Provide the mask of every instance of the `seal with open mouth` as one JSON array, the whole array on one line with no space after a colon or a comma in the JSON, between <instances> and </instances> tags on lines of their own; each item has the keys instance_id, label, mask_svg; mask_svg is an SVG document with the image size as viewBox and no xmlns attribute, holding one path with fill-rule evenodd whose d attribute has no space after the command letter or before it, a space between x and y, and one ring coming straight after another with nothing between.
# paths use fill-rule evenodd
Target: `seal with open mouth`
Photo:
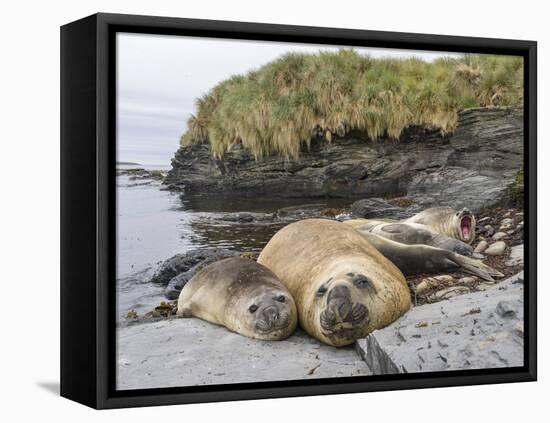
<instances>
[{"instance_id":1,"label":"seal with open mouth","mask_svg":"<svg viewBox=\"0 0 550 423\"><path fill-rule=\"evenodd\" d=\"M405 220L406 223L415 223L424 225L429 229L441 234L457 239L471 245L475 237L475 229L476 221L472 212L466 208L458 211L448 207L433 207L425 210Z\"/></svg>"},{"instance_id":2,"label":"seal with open mouth","mask_svg":"<svg viewBox=\"0 0 550 423\"><path fill-rule=\"evenodd\" d=\"M182 317L196 317L218 325L245 336L263 340L283 340L293 333L297 325L297 312L295 302L289 292L273 272L252 260L238 257L232 257L215 262L207 266L194 276L183 288L178 299L177 316Z\"/></svg>"},{"instance_id":3,"label":"seal with open mouth","mask_svg":"<svg viewBox=\"0 0 550 423\"><path fill-rule=\"evenodd\" d=\"M258 261L275 273L293 296L297 306L300 325L308 334L329 345L338 346L348 345L372 332L393 322L410 308L411 302L409 290L404 277L397 267L382 255L353 228L340 222L321 219L306 219L288 225L275 234L261 252Z\"/></svg>"},{"instance_id":4,"label":"seal with open mouth","mask_svg":"<svg viewBox=\"0 0 550 423\"><path fill-rule=\"evenodd\" d=\"M425 273L436 273L461 270L492 282L494 277L502 277L503 274L481 262L467 256L472 254L472 248L467 244L454 238L430 231L425 225L413 223L398 223L364 219L353 219L343 223L354 228L381 253L399 268L406 276Z\"/></svg>"}]
</instances>

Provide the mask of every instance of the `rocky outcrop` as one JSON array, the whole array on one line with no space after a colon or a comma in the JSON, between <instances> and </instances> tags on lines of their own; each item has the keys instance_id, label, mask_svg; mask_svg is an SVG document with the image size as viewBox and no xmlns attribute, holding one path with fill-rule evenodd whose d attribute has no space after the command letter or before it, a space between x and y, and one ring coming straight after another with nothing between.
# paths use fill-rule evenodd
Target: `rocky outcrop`
<instances>
[{"instance_id":1,"label":"rocky outcrop","mask_svg":"<svg viewBox=\"0 0 550 423\"><path fill-rule=\"evenodd\" d=\"M402 373L473 369L522 366L524 346L523 333L523 271L515 276L484 291L456 296L446 301L416 307L389 326L373 332L367 338L356 341L356 348L374 374Z\"/></svg>"},{"instance_id":2,"label":"rocky outcrop","mask_svg":"<svg viewBox=\"0 0 550 423\"><path fill-rule=\"evenodd\" d=\"M182 288L196 273L209 264L221 259L239 255L239 253L225 249L206 249L204 250L192 250L182 254L178 254L162 262L151 278L150 282L165 286L164 292L167 299L173 300L177 299Z\"/></svg>"},{"instance_id":3,"label":"rocky outcrop","mask_svg":"<svg viewBox=\"0 0 550 423\"><path fill-rule=\"evenodd\" d=\"M158 322L117 327L117 339L118 389L144 389L218 384L297 380L370 375L369 369L351 347L337 348L322 344L299 329L287 339L275 342L251 339L229 331L225 328L197 319L171 319Z\"/></svg>"},{"instance_id":4,"label":"rocky outcrop","mask_svg":"<svg viewBox=\"0 0 550 423\"><path fill-rule=\"evenodd\" d=\"M314 142L309 151L303 152L299 160L285 160L276 156L257 161L241 144L237 145L220 160L213 158L207 144L180 147L172 161L172 167L164 181L169 189L190 192L237 193L242 194L301 197L373 197L406 196L420 206L445 205L459 207L465 204L475 211L480 207L499 204L507 201L523 161L523 109L495 108L470 109L460 112L458 126L452 136L444 137L435 131L415 127L405 130L399 142L388 140L373 141L362 138L360 134L352 134L347 138L338 138L332 142Z\"/></svg>"}]
</instances>

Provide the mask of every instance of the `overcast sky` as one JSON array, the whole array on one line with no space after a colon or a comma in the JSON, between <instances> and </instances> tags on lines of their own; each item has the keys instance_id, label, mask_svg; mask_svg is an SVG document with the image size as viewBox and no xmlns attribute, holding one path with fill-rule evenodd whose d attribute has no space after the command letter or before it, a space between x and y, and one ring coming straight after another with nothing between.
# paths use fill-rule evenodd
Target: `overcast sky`
<instances>
[{"instance_id":1,"label":"overcast sky","mask_svg":"<svg viewBox=\"0 0 550 423\"><path fill-rule=\"evenodd\" d=\"M168 165L179 144L180 136L186 131L186 120L195 109L195 99L203 95L219 82L235 74L242 74L257 68L288 52L315 53L319 51L336 51L341 47L335 46L273 42L229 40L175 36L118 33L117 41L117 160L153 165ZM428 61L453 54L421 51L363 48L353 48L361 54L369 54L374 57L418 57Z\"/></svg>"}]
</instances>

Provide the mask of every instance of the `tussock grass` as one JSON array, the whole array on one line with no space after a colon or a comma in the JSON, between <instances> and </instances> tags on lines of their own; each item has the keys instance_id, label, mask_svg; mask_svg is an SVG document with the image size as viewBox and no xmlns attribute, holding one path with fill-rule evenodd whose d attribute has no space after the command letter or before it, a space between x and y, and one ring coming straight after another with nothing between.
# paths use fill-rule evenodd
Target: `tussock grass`
<instances>
[{"instance_id":1,"label":"tussock grass","mask_svg":"<svg viewBox=\"0 0 550 423\"><path fill-rule=\"evenodd\" d=\"M416 58L400 59L377 59L360 55L355 50L343 49L338 52L320 52L316 54L304 54L290 53L247 74L234 76L222 82L196 101L196 113L189 118L187 132L181 137L182 144L209 143L214 156L221 157L235 144L243 143L257 159L274 154L289 158L297 158L314 137L322 137L329 143L337 136L343 137L351 131L360 131L372 140L384 137L398 140L404 128L415 124L439 130L444 134L454 130L457 122L457 111L471 107L521 105L523 92L523 63L520 57L479 55L466 55L460 58L445 58L428 63Z\"/></svg>"}]
</instances>

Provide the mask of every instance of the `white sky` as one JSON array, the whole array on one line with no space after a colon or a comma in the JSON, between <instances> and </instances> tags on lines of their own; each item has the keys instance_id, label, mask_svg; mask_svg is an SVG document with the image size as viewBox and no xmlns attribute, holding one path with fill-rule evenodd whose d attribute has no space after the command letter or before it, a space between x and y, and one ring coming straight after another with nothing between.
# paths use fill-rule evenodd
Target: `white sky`
<instances>
[{"instance_id":1,"label":"white sky","mask_svg":"<svg viewBox=\"0 0 550 423\"><path fill-rule=\"evenodd\" d=\"M117 160L153 165L168 165L179 144L179 139L186 129L186 120L195 110L195 99L201 96L218 83L235 74L242 74L259 67L289 52L315 53L319 51L335 51L343 47L321 45L258 41L229 40L176 36L118 33L117 38ZM361 54L369 54L374 57L418 57L429 62L441 56L457 55L452 53L353 47Z\"/></svg>"}]
</instances>

